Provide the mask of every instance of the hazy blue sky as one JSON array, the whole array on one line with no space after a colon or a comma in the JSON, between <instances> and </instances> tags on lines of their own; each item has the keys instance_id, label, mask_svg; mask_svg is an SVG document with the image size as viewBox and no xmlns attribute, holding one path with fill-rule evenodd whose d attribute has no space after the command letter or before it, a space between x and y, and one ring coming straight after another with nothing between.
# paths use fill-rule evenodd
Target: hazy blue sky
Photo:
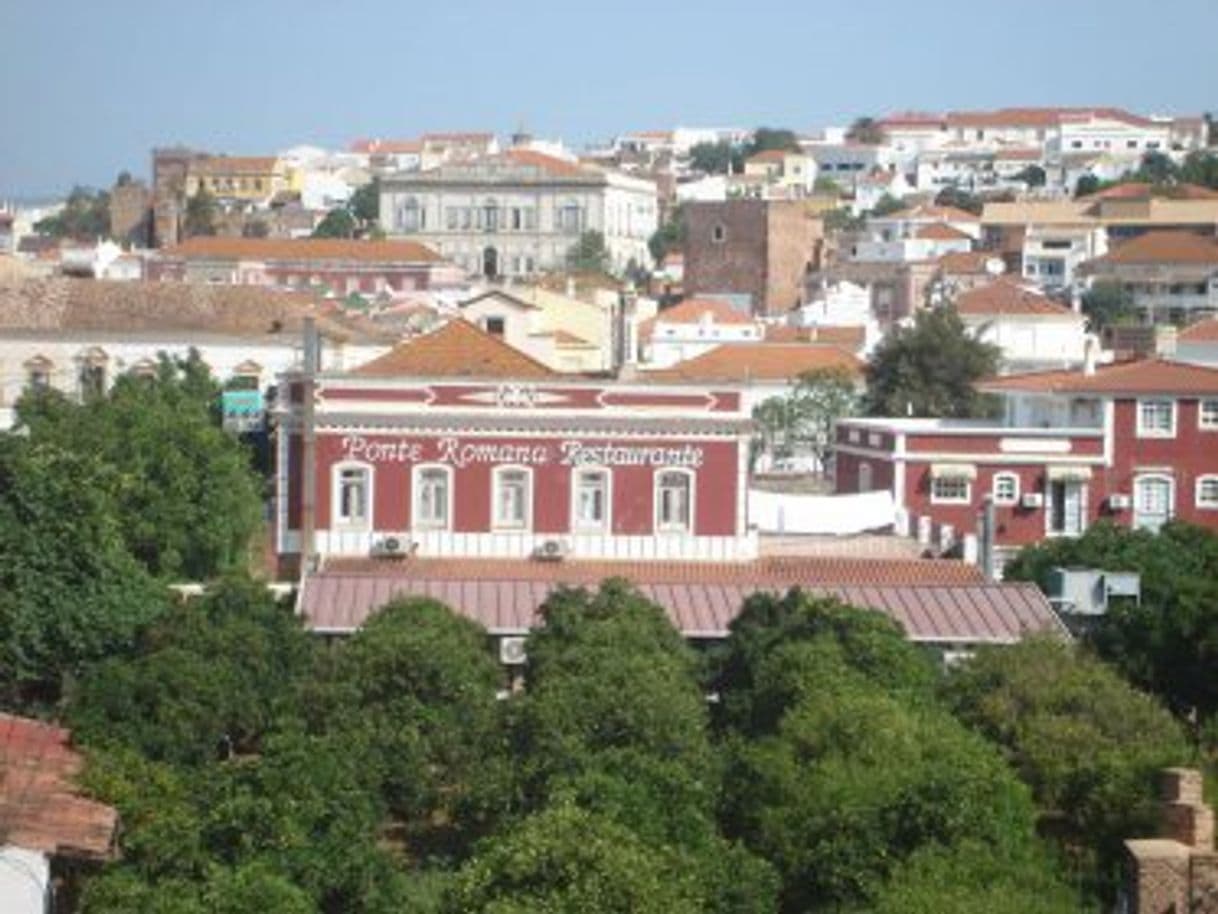
<instances>
[{"instance_id":1,"label":"hazy blue sky","mask_svg":"<svg viewBox=\"0 0 1218 914\"><path fill-rule=\"evenodd\" d=\"M0 197L63 191L75 182L107 185L122 168L146 176L151 146L181 142L232 154L264 153L298 143L344 145L356 136L405 136L427 130L490 129L506 133L522 122L536 134L582 143L624 130L700 124L781 125L800 129L890 110L1034 104L1114 104L1145 112L1196 112L1218 108L1218 0L1025 0L1017 4L977 0L795 0L766 3L544 0L256 0L183 3L166 0L0 0Z\"/></svg>"}]
</instances>

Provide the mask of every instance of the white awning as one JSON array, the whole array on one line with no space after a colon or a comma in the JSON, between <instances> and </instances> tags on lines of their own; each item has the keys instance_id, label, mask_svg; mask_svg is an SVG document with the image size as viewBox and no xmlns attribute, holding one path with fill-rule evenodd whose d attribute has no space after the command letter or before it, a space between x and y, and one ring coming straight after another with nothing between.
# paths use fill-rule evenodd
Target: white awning
<instances>
[{"instance_id":1,"label":"white awning","mask_svg":"<svg viewBox=\"0 0 1218 914\"><path fill-rule=\"evenodd\" d=\"M933 463L930 468L931 478L940 479L958 479L975 480L977 475L976 466L972 464L956 463Z\"/></svg>"},{"instance_id":2,"label":"white awning","mask_svg":"<svg viewBox=\"0 0 1218 914\"><path fill-rule=\"evenodd\" d=\"M1049 481L1086 481L1092 478L1092 470L1090 466L1080 465L1049 465L1046 474Z\"/></svg>"}]
</instances>

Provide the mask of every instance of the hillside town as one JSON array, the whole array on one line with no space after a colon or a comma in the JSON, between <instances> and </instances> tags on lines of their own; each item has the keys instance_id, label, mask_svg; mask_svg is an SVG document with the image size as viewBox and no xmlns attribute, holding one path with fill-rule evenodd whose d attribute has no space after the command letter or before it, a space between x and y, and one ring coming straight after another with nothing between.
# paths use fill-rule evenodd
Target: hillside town
<instances>
[{"instance_id":1,"label":"hillside town","mask_svg":"<svg viewBox=\"0 0 1218 914\"><path fill-rule=\"evenodd\" d=\"M384 118L385 132L335 145L196 147L166 136L104 187L66 186L59 200L0 199L0 914L171 912L342 914L973 912L1218 914L1213 804L1218 800L1218 113L1034 105L860 112L838 124L630 125L593 141Z\"/></svg>"}]
</instances>

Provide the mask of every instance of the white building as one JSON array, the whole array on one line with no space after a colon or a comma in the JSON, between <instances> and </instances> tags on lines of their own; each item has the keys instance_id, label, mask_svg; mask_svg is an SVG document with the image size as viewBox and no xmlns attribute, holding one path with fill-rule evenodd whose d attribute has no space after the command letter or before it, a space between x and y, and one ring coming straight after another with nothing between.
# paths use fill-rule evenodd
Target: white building
<instances>
[{"instance_id":1,"label":"white building","mask_svg":"<svg viewBox=\"0 0 1218 914\"><path fill-rule=\"evenodd\" d=\"M107 389L122 373L154 373L160 353L184 359L195 348L220 383L239 378L259 403L279 373L298 368L302 360L302 318L312 315L325 339L322 365L346 369L388 351L393 340L377 330L319 311L310 297L241 286L129 282L56 278L0 285L0 429L12 426L12 407L29 386L52 387L72 397Z\"/></svg>"},{"instance_id":2,"label":"white building","mask_svg":"<svg viewBox=\"0 0 1218 914\"><path fill-rule=\"evenodd\" d=\"M1049 290L1064 289L1077 289L1081 284L1078 272L1082 264L1105 254L1108 249L1108 232L1102 227L1091 225L1030 225L1025 232L1022 248L1023 277Z\"/></svg>"},{"instance_id":3,"label":"white building","mask_svg":"<svg viewBox=\"0 0 1218 914\"><path fill-rule=\"evenodd\" d=\"M698 356L726 342L758 342L764 338L764 326L747 313L737 310L725 301L714 299L688 299L675 306L661 311L653 318L642 323L639 329L640 361L650 368L664 368Z\"/></svg>"},{"instance_id":4,"label":"white building","mask_svg":"<svg viewBox=\"0 0 1218 914\"><path fill-rule=\"evenodd\" d=\"M844 280L833 282L824 282L811 292L810 300L794 312L796 325L800 327L832 328L859 327L863 332L863 345L855 354L867 358L883 336L883 331L875 317L872 307L872 290L868 286Z\"/></svg>"},{"instance_id":5,"label":"white building","mask_svg":"<svg viewBox=\"0 0 1218 914\"><path fill-rule=\"evenodd\" d=\"M1070 368L1083 364L1088 343L1084 316L1011 279L1002 278L958 295L954 302L955 308L972 337L999 347L1002 353L1000 370L1004 373Z\"/></svg>"},{"instance_id":6,"label":"white building","mask_svg":"<svg viewBox=\"0 0 1218 914\"><path fill-rule=\"evenodd\" d=\"M526 149L515 149L467 162L450 163L431 170L385 176L381 185L380 215L382 228L390 237L406 237L423 242L471 273L488 277L521 276L565 268L570 252L586 231L601 232L612 270L623 271L632 263L645 267L651 263L647 242L658 226L657 188L652 181L567 161Z\"/></svg>"}]
</instances>

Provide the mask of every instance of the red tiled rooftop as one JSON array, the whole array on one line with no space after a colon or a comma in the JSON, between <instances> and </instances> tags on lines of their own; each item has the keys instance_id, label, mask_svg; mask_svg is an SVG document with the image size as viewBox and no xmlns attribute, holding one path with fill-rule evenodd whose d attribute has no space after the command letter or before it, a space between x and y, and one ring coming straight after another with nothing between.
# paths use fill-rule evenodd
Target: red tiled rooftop
<instances>
[{"instance_id":1,"label":"red tiled rooftop","mask_svg":"<svg viewBox=\"0 0 1218 914\"><path fill-rule=\"evenodd\" d=\"M721 382L782 381L792 380L809 371L837 369L855 376L861 376L863 364L854 354L838 346L816 343L725 343L693 358L677 363L669 368L649 373L650 377L660 380L680 381Z\"/></svg>"},{"instance_id":2,"label":"red tiled rooftop","mask_svg":"<svg viewBox=\"0 0 1218 914\"><path fill-rule=\"evenodd\" d=\"M164 258L284 261L353 261L387 263L428 263L441 261L440 255L428 247L415 241L400 240L362 240L306 238L298 239L277 239L207 236L197 236L168 249L163 254Z\"/></svg>"},{"instance_id":3,"label":"red tiled rooftop","mask_svg":"<svg viewBox=\"0 0 1218 914\"><path fill-rule=\"evenodd\" d=\"M919 229L914 236L919 239L934 240L971 240L971 236L964 232L946 223L934 223Z\"/></svg>"},{"instance_id":4,"label":"red tiled rooftop","mask_svg":"<svg viewBox=\"0 0 1218 914\"><path fill-rule=\"evenodd\" d=\"M954 306L959 314L967 316L1048 316L1065 317L1074 314L1070 309L1040 293L1022 286L1014 280L1002 278L962 293L955 299Z\"/></svg>"},{"instance_id":5,"label":"red tiled rooftop","mask_svg":"<svg viewBox=\"0 0 1218 914\"><path fill-rule=\"evenodd\" d=\"M526 149L511 149L501 154L500 158L517 164L535 167L549 174L559 176L582 176L590 174L590 169L579 164L534 150Z\"/></svg>"},{"instance_id":6,"label":"red tiled rooftop","mask_svg":"<svg viewBox=\"0 0 1218 914\"><path fill-rule=\"evenodd\" d=\"M931 220L948 223L957 222L980 222L980 216L955 207L934 205L916 205L883 216L874 218L893 221L910 220Z\"/></svg>"},{"instance_id":7,"label":"red tiled rooftop","mask_svg":"<svg viewBox=\"0 0 1218 914\"><path fill-rule=\"evenodd\" d=\"M34 720L0 713L0 835L5 843L52 855L99 860L112 856L118 816L113 808L78 796L72 781L82 768L83 760L70 746L70 731Z\"/></svg>"},{"instance_id":8,"label":"red tiled rooftop","mask_svg":"<svg viewBox=\"0 0 1218 914\"><path fill-rule=\"evenodd\" d=\"M995 252L991 251L969 251L965 252L949 252L940 256L937 261L938 266L946 274L983 274L988 273L987 265L990 260L996 259L1001 261L1001 257Z\"/></svg>"},{"instance_id":9,"label":"red tiled rooftop","mask_svg":"<svg viewBox=\"0 0 1218 914\"><path fill-rule=\"evenodd\" d=\"M1179 342L1196 343L1218 343L1218 318L1212 318L1199 321L1185 328L1179 332L1178 338Z\"/></svg>"},{"instance_id":10,"label":"red tiled rooftop","mask_svg":"<svg viewBox=\"0 0 1218 914\"><path fill-rule=\"evenodd\" d=\"M1211 236L1202 236L1194 232L1165 230L1148 232L1119 244L1094 262L1104 264L1154 264L1161 263L1218 265L1218 240Z\"/></svg>"},{"instance_id":11,"label":"red tiled rooftop","mask_svg":"<svg viewBox=\"0 0 1218 914\"><path fill-rule=\"evenodd\" d=\"M524 379L553 377L554 373L542 363L462 319L454 319L435 330L420 337L401 343L389 352L356 369L353 374L369 376L459 377Z\"/></svg>"},{"instance_id":12,"label":"red tiled rooftop","mask_svg":"<svg viewBox=\"0 0 1218 914\"><path fill-rule=\"evenodd\" d=\"M739 563L711 563L490 560L409 559L399 563L370 560L331 560L322 571L306 579L300 602L307 624L316 631L351 632L384 604L397 597L426 596L443 601L497 634L522 633L538 623L536 611L551 590L559 586L594 586L608 577L624 577L666 610L675 627L688 637L723 637L746 597L757 591L781 592L795 585L816 595L833 596L854 605L883 611L900 623L912 640L946 642L1009 642L1030 631L1061 630L1046 600L1033 584L986 584L975 567L952 561L774 557Z\"/></svg>"},{"instance_id":13,"label":"red tiled rooftop","mask_svg":"<svg viewBox=\"0 0 1218 914\"><path fill-rule=\"evenodd\" d=\"M987 380L978 385L981 389L992 392L1015 391L1040 392L1059 394L1084 393L1119 395L1163 394L1190 397L1218 395L1218 368L1211 368L1158 358L1150 358L1098 366L1092 375L1080 370L1060 370L1010 375Z\"/></svg>"},{"instance_id":14,"label":"red tiled rooftop","mask_svg":"<svg viewBox=\"0 0 1218 914\"><path fill-rule=\"evenodd\" d=\"M766 326L764 340L768 343L820 343L843 347L853 351L862 348L866 340L866 329L860 325L818 325L806 327L778 326Z\"/></svg>"}]
</instances>

